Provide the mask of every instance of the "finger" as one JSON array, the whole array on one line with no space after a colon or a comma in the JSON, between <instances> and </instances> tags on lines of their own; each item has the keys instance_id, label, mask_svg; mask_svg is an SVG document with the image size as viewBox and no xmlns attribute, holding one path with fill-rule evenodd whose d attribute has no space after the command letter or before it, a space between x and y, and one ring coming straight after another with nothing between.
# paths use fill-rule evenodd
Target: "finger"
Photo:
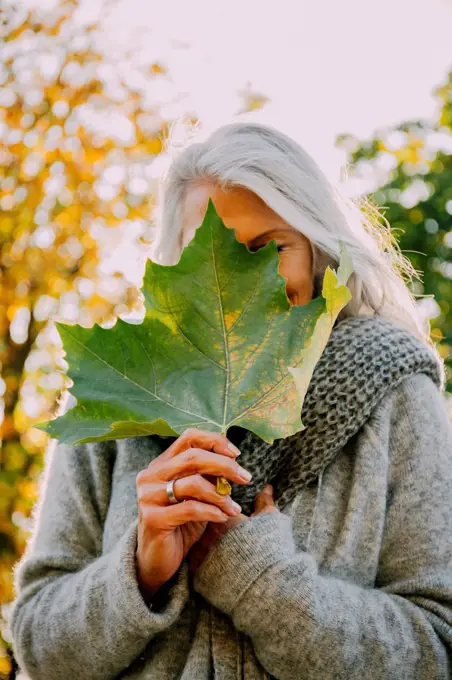
<instances>
[{"instance_id":1,"label":"finger","mask_svg":"<svg viewBox=\"0 0 452 680\"><path fill-rule=\"evenodd\" d=\"M203 431L195 428L188 428L160 457L166 459L171 458L190 448L201 448L221 454L234 459L240 454L240 450L228 440L226 436L220 433Z\"/></svg>"},{"instance_id":2,"label":"finger","mask_svg":"<svg viewBox=\"0 0 452 680\"><path fill-rule=\"evenodd\" d=\"M207 432L193 428L189 428L167 449L156 458L151 461L147 467L138 474L136 481L137 485L151 480L164 462L178 455L189 448L202 448L225 456L229 458L235 459L240 453L239 449L233 445L223 434ZM151 477L147 476L147 471L151 471ZM189 445L193 442L193 446Z\"/></svg>"},{"instance_id":3,"label":"finger","mask_svg":"<svg viewBox=\"0 0 452 680\"><path fill-rule=\"evenodd\" d=\"M267 486L256 495L254 506L255 510L252 516L253 516L262 512L266 512L276 510L276 507L274 503L273 492L273 487L270 485L265 485Z\"/></svg>"},{"instance_id":4,"label":"finger","mask_svg":"<svg viewBox=\"0 0 452 680\"><path fill-rule=\"evenodd\" d=\"M153 478L157 481L166 481L195 474L222 476L234 482L241 484L249 483L251 475L234 460L225 456L201 449L197 448L192 448L184 451L178 455L170 459L163 461L153 469Z\"/></svg>"},{"instance_id":5,"label":"finger","mask_svg":"<svg viewBox=\"0 0 452 680\"><path fill-rule=\"evenodd\" d=\"M215 505L232 517L241 512L241 506L234 502L230 496L224 496L218 493L215 485L201 475L192 475L175 480L173 487L173 491L175 496L178 501L188 500L192 499ZM137 492L138 500L142 503L150 503L164 506L171 505L166 488L166 483L159 483L141 485Z\"/></svg>"},{"instance_id":6,"label":"finger","mask_svg":"<svg viewBox=\"0 0 452 680\"><path fill-rule=\"evenodd\" d=\"M188 501L168 506L149 505L144 507L142 511L142 516L145 522L153 532L166 531L173 531L176 527L189 522L224 522L229 519L228 515L222 512L218 507L195 500L188 500Z\"/></svg>"}]
</instances>

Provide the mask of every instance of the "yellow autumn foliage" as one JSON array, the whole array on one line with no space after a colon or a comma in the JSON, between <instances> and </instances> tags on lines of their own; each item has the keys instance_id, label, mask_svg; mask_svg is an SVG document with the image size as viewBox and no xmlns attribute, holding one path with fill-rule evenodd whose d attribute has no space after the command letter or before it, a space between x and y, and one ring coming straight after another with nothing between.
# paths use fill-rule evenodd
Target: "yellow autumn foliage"
<instances>
[{"instance_id":1,"label":"yellow autumn foliage","mask_svg":"<svg viewBox=\"0 0 452 680\"><path fill-rule=\"evenodd\" d=\"M67 383L59 340L52 331L52 319L89 326L106 322L139 308L139 289L121 269L105 272L100 265L109 254L108 242L119 243L116 233L122 227L123 239L145 249L151 240L150 218L155 178L151 163L162 150L169 123L159 115L158 101L150 110L144 107L140 93L125 83L121 83L123 95L118 101L112 82L106 82L100 69L106 58L96 49L95 26L81 26L73 19L77 2L62 2L52 16L17 11L5 12L5 42L0 59L0 71L5 74L0 93L0 551L0 606L12 600L12 566L24 550L48 437L32 425L50 416ZM0 636L0 677L7 677L13 665ZM103 124L113 117L130 138L119 140ZM165 66L151 63L146 71L148 79L167 78Z\"/></svg>"},{"instance_id":2,"label":"yellow autumn foliage","mask_svg":"<svg viewBox=\"0 0 452 680\"><path fill-rule=\"evenodd\" d=\"M132 245L143 266L152 237L151 214L159 172L153 164L162 152L171 122L161 114L162 102L150 101L133 77L126 78L132 67L120 70L98 46L96 24L84 24L75 18L78 0L63 0L50 11L13 8L3 11L1 31L4 42L0 55L0 678L8 677L13 665L6 628L1 617L13 595L12 567L25 549L48 437L32 425L52 416L69 384L61 344L53 324L54 320L91 327L95 323L110 325L117 317L140 309L139 281L130 279L120 255ZM152 85L160 78L170 83L165 65L156 62L140 67L140 78ZM244 110L258 109L267 99L248 88L243 92ZM185 117L188 124L196 122L192 113ZM135 276L139 262L133 265Z\"/></svg>"}]
</instances>

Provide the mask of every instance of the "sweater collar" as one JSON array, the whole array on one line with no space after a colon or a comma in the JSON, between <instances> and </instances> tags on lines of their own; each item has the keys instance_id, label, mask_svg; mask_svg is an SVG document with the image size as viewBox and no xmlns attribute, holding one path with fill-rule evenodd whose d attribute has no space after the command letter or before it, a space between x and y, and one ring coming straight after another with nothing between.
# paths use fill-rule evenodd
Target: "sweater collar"
<instances>
[{"instance_id":1,"label":"sweater collar","mask_svg":"<svg viewBox=\"0 0 452 680\"><path fill-rule=\"evenodd\" d=\"M350 439L359 431L383 397L408 377L417 373L425 373L441 388L443 383L443 370L441 361L434 351L403 328L382 317L354 317L343 321L334 328L323 354L314 371L302 409L302 420L305 430L269 445L252 432L233 427L228 433L228 437L238 444L242 452L241 463L254 474L252 484L245 486L235 486L233 495L246 513L252 512L255 494L268 482L274 485L276 505L281 508L288 504L302 487L315 482L321 473Z\"/></svg>"}]
</instances>

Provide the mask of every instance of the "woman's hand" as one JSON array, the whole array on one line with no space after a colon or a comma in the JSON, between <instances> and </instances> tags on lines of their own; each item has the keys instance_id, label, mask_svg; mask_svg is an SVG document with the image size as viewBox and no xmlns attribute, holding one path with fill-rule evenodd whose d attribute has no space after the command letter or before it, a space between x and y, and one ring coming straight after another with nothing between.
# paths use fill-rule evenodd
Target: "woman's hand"
<instances>
[{"instance_id":1,"label":"woman's hand","mask_svg":"<svg viewBox=\"0 0 452 680\"><path fill-rule=\"evenodd\" d=\"M149 600L163 584L173 576L191 547L201 537L208 523L225 523L227 519L240 513L240 506L233 502L230 496L222 496L216 492L215 477L222 476L238 484L248 484L251 476L240 476L247 472L234 460L240 452L224 435L189 428L165 451L150 463L147 468L138 473L136 480L139 519L138 526L138 543L136 555L138 581L144 597ZM170 504L166 489L167 482L176 479L173 489L176 499L186 502Z\"/></svg>"},{"instance_id":2,"label":"woman's hand","mask_svg":"<svg viewBox=\"0 0 452 680\"><path fill-rule=\"evenodd\" d=\"M237 517L233 517L221 524L209 524L199 541L194 545L190 552L189 565L190 571L194 572L199 568L215 545L226 532L241 523L249 521L248 517L240 513ZM254 512L250 515L253 517L266 512L279 512L274 503L273 492L273 487L268 484L256 495L254 505Z\"/></svg>"}]
</instances>

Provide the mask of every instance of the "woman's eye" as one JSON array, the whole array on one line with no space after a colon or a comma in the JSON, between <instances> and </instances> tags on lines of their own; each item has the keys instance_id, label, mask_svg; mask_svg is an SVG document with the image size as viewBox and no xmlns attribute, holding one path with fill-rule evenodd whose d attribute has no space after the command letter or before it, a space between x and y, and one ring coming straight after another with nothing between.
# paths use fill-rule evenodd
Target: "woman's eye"
<instances>
[{"instance_id":1,"label":"woman's eye","mask_svg":"<svg viewBox=\"0 0 452 680\"><path fill-rule=\"evenodd\" d=\"M263 244L261 245L248 247L251 252L256 252L266 245L267 244ZM280 252L281 252L287 249L286 246L282 245L278 245L277 247L277 251Z\"/></svg>"}]
</instances>

